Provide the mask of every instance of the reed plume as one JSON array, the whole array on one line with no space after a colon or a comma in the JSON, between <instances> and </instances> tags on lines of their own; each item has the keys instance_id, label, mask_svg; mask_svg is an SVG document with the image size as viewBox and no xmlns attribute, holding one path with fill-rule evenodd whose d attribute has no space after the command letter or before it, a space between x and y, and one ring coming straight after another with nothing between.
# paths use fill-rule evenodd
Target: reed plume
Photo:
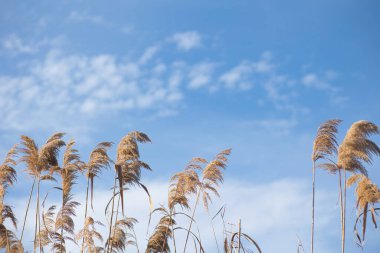
<instances>
[{"instance_id":1,"label":"reed plume","mask_svg":"<svg viewBox=\"0 0 380 253\"><path fill-rule=\"evenodd\" d=\"M345 137L342 143L339 147L338 154L338 166L339 172L343 169L344 181L343 200L343 204L342 241L342 253L344 253L345 249L345 226L346 204L346 172L358 172L364 175L368 175L367 169L365 168L364 163L371 164L373 155L380 155L380 150L378 146L372 141L368 137L373 134L378 134L379 130L377 126L373 123L365 120L361 120L352 124Z\"/></svg>"},{"instance_id":2,"label":"reed plume","mask_svg":"<svg viewBox=\"0 0 380 253\"><path fill-rule=\"evenodd\" d=\"M210 162L202 169L198 163L205 164L207 161L203 159L196 159L194 164L190 163L190 168L202 170L202 177L201 181L194 184L196 187L196 199L191 218L189 226L187 230L187 234L184 248L183 253L185 253L195 213L199 200L200 196L202 197L203 205L208 212L209 201L211 203L211 199L210 192L219 197L219 194L217 188L219 184L223 182L223 175L222 170L226 168L227 162L228 161L227 156L231 154L231 149L226 149L217 154L215 158Z\"/></svg>"},{"instance_id":3,"label":"reed plume","mask_svg":"<svg viewBox=\"0 0 380 253\"><path fill-rule=\"evenodd\" d=\"M107 153L108 149L111 147L112 143L110 142L100 142L94 149L90 154L89 161L85 165L85 174L87 179L86 190L85 216L85 222L83 230L85 234L86 229L93 228L94 222L92 218L88 219L87 215L88 211L88 207L89 191L91 192L91 206L93 209L93 196L94 182L94 178L98 176L102 169L108 168L111 161ZM81 235L83 236L79 237L82 238L82 243L81 252L83 252L85 248L85 244L86 236ZM92 250L96 250L96 247L88 246Z\"/></svg>"},{"instance_id":4,"label":"reed plume","mask_svg":"<svg viewBox=\"0 0 380 253\"><path fill-rule=\"evenodd\" d=\"M5 252L9 253L18 252L23 252L23 248L21 243L13 232L5 226L4 221L9 220L16 230L17 228L17 220L13 211L12 207L4 203L4 199L8 188L14 184L17 178L16 173L14 166L16 166L16 161L13 159L16 154L16 145L14 145L7 154L4 161L0 166L0 248L5 249Z\"/></svg>"},{"instance_id":5,"label":"reed plume","mask_svg":"<svg viewBox=\"0 0 380 253\"><path fill-rule=\"evenodd\" d=\"M119 190L121 201L121 208L124 215L123 185L139 185L141 176L141 168L152 170L147 163L140 161L140 155L138 145L138 143L142 143L151 142L148 136L141 132L135 131L128 134L122 138L118 145L117 150L117 156L115 166L115 170L119 183Z\"/></svg>"},{"instance_id":6,"label":"reed plume","mask_svg":"<svg viewBox=\"0 0 380 253\"><path fill-rule=\"evenodd\" d=\"M327 169L332 172L336 171L336 167L334 162L329 158L337 154L337 148L338 144L336 139L336 135L338 131L338 126L342 121L337 119L333 119L327 121L321 125L318 129L316 137L313 144L312 161L312 211L311 234L311 253L315 252L314 251L314 234L315 196L315 174L316 162L321 159L328 159L327 162L322 165L322 167Z\"/></svg>"},{"instance_id":7,"label":"reed plume","mask_svg":"<svg viewBox=\"0 0 380 253\"><path fill-rule=\"evenodd\" d=\"M354 228L354 231L358 240L360 246L362 247L365 239L367 220L367 215L369 211L371 214L372 221L377 228L376 217L375 204L380 202L380 190L377 185L372 182L368 177L362 174L353 174L347 181L347 187L349 187L356 183L357 183L356 192L356 197L357 217ZM356 227L358 222L362 216L362 232L360 236L358 232Z\"/></svg>"},{"instance_id":8,"label":"reed plume","mask_svg":"<svg viewBox=\"0 0 380 253\"><path fill-rule=\"evenodd\" d=\"M136 222L137 224L137 220L133 218L124 218L116 221L116 223L111 232L113 236L109 238L106 243L106 248L110 245L112 245L111 249L112 249L111 253L118 253L125 252L126 247L129 245L136 246L137 248L137 245L134 234L134 226ZM129 232L126 231L131 231Z\"/></svg>"},{"instance_id":9,"label":"reed plume","mask_svg":"<svg viewBox=\"0 0 380 253\"><path fill-rule=\"evenodd\" d=\"M56 252L55 250L55 246L60 244L60 242L59 233L55 231L55 225L54 227L55 222L54 219L56 207L56 205L52 205L54 206L49 207L47 211L42 210L42 227L38 233L37 236L37 241L39 245L43 248L52 244L51 249L52 252ZM43 208L45 203L45 201L43 201L42 206Z\"/></svg>"},{"instance_id":10,"label":"reed plume","mask_svg":"<svg viewBox=\"0 0 380 253\"><path fill-rule=\"evenodd\" d=\"M66 147L63 157L63 162L61 167L57 166L52 168L52 172L58 174L61 178L61 188L57 188L62 191L62 205L56 216L55 221L49 222L49 226L46 226L45 237L46 236L50 237L50 241L54 244L51 248L52 252L57 252L61 253L66 252L66 240L74 241L74 230L75 226L73 218L76 216L75 208L79 206L79 202L73 200L72 187L73 189L78 172L83 170L84 164L80 159L78 152L74 147L75 143L75 140L70 140ZM45 225L47 224L47 219L51 219L52 210L48 210L47 217L43 220Z\"/></svg>"},{"instance_id":11,"label":"reed plume","mask_svg":"<svg viewBox=\"0 0 380 253\"><path fill-rule=\"evenodd\" d=\"M82 251L84 250L88 253L99 253L104 252L104 248L100 246L96 246L95 241L96 240L103 241L103 238L100 233L96 231L95 224L99 225L104 226L101 222L97 221L95 221L92 217L88 216L85 221L84 226L75 237L76 241L78 241L82 238Z\"/></svg>"},{"instance_id":12,"label":"reed plume","mask_svg":"<svg viewBox=\"0 0 380 253\"><path fill-rule=\"evenodd\" d=\"M198 185L200 181L198 175L194 169L202 167L198 164L201 158L196 158L191 160L189 164L185 170L181 172L177 173L171 178L171 182L169 187L168 200L168 204L169 210L174 211L175 206L178 205L183 208L190 209L189 202L189 195L196 194ZM208 161L202 160L205 164Z\"/></svg>"},{"instance_id":13,"label":"reed plume","mask_svg":"<svg viewBox=\"0 0 380 253\"><path fill-rule=\"evenodd\" d=\"M149 238L147 246L146 253L166 253L170 252L170 247L168 241L172 236L173 231L172 228L175 223L174 219L172 218L172 214L169 213L167 209L166 209L162 207L154 210L154 212L160 212L162 215L159 222L155 228L155 229L151 237Z\"/></svg>"},{"instance_id":14,"label":"reed plume","mask_svg":"<svg viewBox=\"0 0 380 253\"><path fill-rule=\"evenodd\" d=\"M21 136L21 142L22 146L18 151L24 155L19 160L27 165L26 171L29 175L33 177L34 181L32 187L25 215L23 228L21 238L20 240L22 240L25 224L29 208L31 197L35 184L37 184L36 201L35 233L34 246L34 252L36 252L37 244L37 235L41 233L40 210L40 182L44 180L54 180L54 179L50 172L50 168L58 166L58 162L57 157L59 151L61 147L65 145L65 142L61 139L64 134L62 133L55 133L49 138L43 146L39 150L33 139L27 136ZM42 250L42 246L40 243L39 246L40 251Z\"/></svg>"},{"instance_id":15,"label":"reed plume","mask_svg":"<svg viewBox=\"0 0 380 253\"><path fill-rule=\"evenodd\" d=\"M21 243L17 238L15 234L10 230L7 229L4 224L0 224L0 248L5 249L5 252L8 253L22 253L25 251L24 250Z\"/></svg>"},{"instance_id":16,"label":"reed plume","mask_svg":"<svg viewBox=\"0 0 380 253\"><path fill-rule=\"evenodd\" d=\"M121 139L118 145L117 150L117 155L115 165L115 176L114 181L112 201L110 218L108 242L117 241L112 231L117 231L116 227L117 223L118 208L117 206L116 213L116 217L115 221L113 220L114 216L115 198L118 194L118 204L120 200L121 202L122 215L124 216L124 186L136 185L142 187L149 194L146 187L140 183L141 175L141 168L144 168L148 170L152 170L151 169L148 164L145 163L140 160L140 155L139 150L138 143L143 143L150 142L149 138L145 133L134 131L129 133ZM113 247L113 243L108 243L106 249L107 252L112 251ZM118 180L118 185L119 191L120 192L116 193L116 184ZM114 226L114 229L111 228Z\"/></svg>"},{"instance_id":17,"label":"reed plume","mask_svg":"<svg viewBox=\"0 0 380 253\"><path fill-rule=\"evenodd\" d=\"M179 206L183 209L190 209L188 195L196 193L197 187L199 180L198 174L194 170L194 166L201 168L197 163L197 159L201 158L196 158L192 160L184 171L176 173L170 180L170 183L168 193L168 209L161 207L156 209L151 213L160 212L163 216L160 220L148 242L147 252L165 252L169 250L168 239L173 238L174 250L176 253L176 245L174 233L174 224L176 224L174 217L176 213L175 212L175 206ZM168 221L170 221L168 225Z\"/></svg>"}]
</instances>

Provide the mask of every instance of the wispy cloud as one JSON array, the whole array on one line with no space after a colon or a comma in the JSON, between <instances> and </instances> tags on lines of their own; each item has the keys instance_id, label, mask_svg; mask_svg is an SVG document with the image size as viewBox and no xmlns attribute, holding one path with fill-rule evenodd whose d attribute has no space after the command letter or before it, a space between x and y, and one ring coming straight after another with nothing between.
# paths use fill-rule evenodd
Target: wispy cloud
<instances>
[{"instance_id":1,"label":"wispy cloud","mask_svg":"<svg viewBox=\"0 0 380 253\"><path fill-rule=\"evenodd\" d=\"M330 81L325 79L332 79L330 78L322 78L316 74L314 73L309 73L305 75L304 75L302 79L302 82L305 86L320 90L335 92L336 90L337 89L328 82Z\"/></svg>"},{"instance_id":2,"label":"wispy cloud","mask_svg":"<svg viewBox=\"0 0 380 253\"><path fill-rule=\"evenodd\" d=\"M142 56L140 57L139 62L140 64L144 64L148 62L150 60L157 54L160 49L160 47L159 45L155 45L155 46L148 47L144 52Z\"/></svg>"},{"instance_id":3,"label":"wispy cloud","mask_svg":"<svg viewBox=\"0 0 380 253\"><path fill-rule=\"evenodd\" d=\"M59 36L51 38L46 38L36 41L29 41L22 38L16 34L11 34L2 39L1 44L2 51L12 54L34 54L40 51L41 48L59 47L65 44L66 40L63 36Z\"/></svg>"},{"instance_id":4,"label":"wispy cloud","mask_svg":"<svg viewBox=\"0 0 380 253\"><path fill-rule=\"evenodd\" d=\"M2 42L2 47L6 50L12 51L18 53L34 53L36 50L36 48L32 46L27 44L21 40L22 39L17 36L18 35L12 34L11 35L5 38Z\"/></svg>"},{"instance_id":5,"label":"wispy cloud","mask_svg":"<svg viewBox=\"0 0 380 253\"><path fill-rule=\"evenodd\" d=\"M224 85L226 88L231 89L236 89L234 88L243 89L248 89L252 87L252 83L251 85L252 80L249 79L249 75L252 71L252 66L250 62L244 61L238 65L230 70L221 75L219 79Z\"/></svg>"},{"instance_id":6,"label":"wispy cloud","mask_svg":"<svg viewBox=\"0 0 380 253\"><path fill-rule=\"evenodd\" d=\"M254 80L253 74L265 74L272 73L275 67L273 63L271 62L272 56L271 52L267 51L262 54L261 58L257 61L252 61L244 60L236 66L224 73L220 76L219 81L223 83L226 88L230 89L234 89L247 90L252 88Z\"/></svg>"},{"instance_id":7,"label":"wispy cloud","mask_svg":"<svg viewBox=\"0 0 380 253\"><path fill-rule=\"evenodd\" d=\"M76 11L72 11L67 17L66 20L70 22L87 22L100 25L106 25L107 23L102 16L98 15L92 15L85 12Z\"/></svg>"},{"instance_id":8,"label":"wispy cloud","mask_svg":"<svg viewBox=\"0 0 380 253\"><path fill-rule=\"evenodd\" d=\"M195 92L206 90L212 93L223 91L250 95L259 109L271 111L271 118L256 119L256 126L266 127L260 124L272 119L279 123L287 117L294 127L299 116L309 112L301 98L303 90L312 89L329 90L336 75L333 71L326 72L323 78L311 72L300 77L291 78L278 67L270 51L263 52L257 60L252 59L242 60L234 65L202 58L185 61L186 50L176 54L175 58L169 60L164 55L168 48L173 49L172 41L162 40L145 49L137 59L127 59L108 54L96 54L91 56L73 53L68 54L61 50L57 50L55 45L48 40L35 43L37 49L45 44L53 48L42 57L23 63L23 75L0 75L0 94L3 98L0 102L0 115L4 121L0 129L24 131L36 129L44 129L50 131L58 126L71 130L76 128L89 130L92 120L111 113L117 115L127 112L138 112L148 119L177 115L183 103ZM177 38L178 42L177 46L189 49L200 45L200 37L195 39L197 32L176 33L170 38ZM31 52L32 48L27 47L19 40L19 50ZM193 38L185 42L185 37ZM340 98L335 95L335 102Z\"/></svg>"},{"instance_id":9,"label":"wispy cloud","mask_svg":"<svg viewBox=\"0 0 380 253\"><path fill-rule=\"evenodd\" d=\"M3 119L2 129L26 130L25 128L32 129L45 128L49 129L58 124L66 126L72 122L75 126L74 119L88 120L110 111L115 112L129 110L165 110L182 99L182 94L176 86L170 86L155 77L155 72L149 71L132 62L121 61L111 55L98 55L90 57L77 54L67 55L55 50L49 52L43 60L30 65L26 75L22 76L0 76L0 96L4 98L1 102L0 114ZM65 115L64 119L57 115Z\"/></svg>"},{"instance_id":10,"label":"wispy cloud","mask_svg":"<svg viewBox=\"0 0 380 253\"><path fill-rule=\"evenodd\" d=\"M329 70L331 71L326 71L320 74L315 73L311 72L304 75L301 80L301 83L305 86L311 89L318 90L327 94L327 95L330 99L330 102L335 105L341 105L348 101L349 99L350 98L343 94L340 94L341 90L341 89L332 84L333 81L337 79L338 75L339 74L334 71Z\"/></svg>"},{"instance_id":11,"label":"wispy cloud","mask_svg":"<svg viewBox=\"0 0 380 253\"><path fill-rule=\"evenodd\" d=\"M170 41L174 42L177 46L178 49L182 50L187 51L200 46L202 45L202 38L201 34L196 31L186 31L188 32L177 33L170 37L169 40Z\"/></svg>"},{"instance_id":12,"label":"wispy cloud","mask_svg":"<svg viewBox=\"0 0 380 253\"><path fill-rule=\"evenodd\" d=\"M254 132L266 131L276 135L276 136L280 136L289 135L295 127L297 127L299 123L297 119L295 118L269 118L267 119L261 119L242 122L242 125L247 126L253 129Z\"/></svg>"},{"instance_id":13,"label":"wispy cloud","mask_svg":"<svg viewBox=\"0 0 380 253\"><path fill-rule=\"evenodd\" d=\"M120 30L123 34L129 35L133 33L134 33L135 29L136 28L132 25L123 25Z\"/></svg>"},{"instance_id":14,"label":"wispy cloud","mask_svg":"<svg viewBox=\"0 0 380 253\"><path fill-rule=\"evenodd\" d=\"M213 72L215 68L215 64L214 63L206 62L202 62L192 67L189 74L189 82L188 87L191 89L196 89L200 88L209 84L212 79L212 72Z\"/></svg>"}]
</instances>

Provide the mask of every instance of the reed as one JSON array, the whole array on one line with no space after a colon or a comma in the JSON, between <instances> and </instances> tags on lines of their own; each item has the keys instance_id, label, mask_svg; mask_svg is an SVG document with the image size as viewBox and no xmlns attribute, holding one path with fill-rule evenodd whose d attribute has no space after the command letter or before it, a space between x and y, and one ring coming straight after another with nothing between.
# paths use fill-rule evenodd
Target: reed
<instances>
[{"instance_id":1,"label":"reed","mask_svg":"<svg viewBox=\"0 0 380 253\"><path fill-rule=\"evenodd\" d=\"M64 133L55 133L39 148L33 139L27 136L21 136L21 144L10 149L0 167L0 248L7 253L25 252L23 244L25 228L31 203L35 203L35 216L32 222L34 229L33 252L68 253L68 244L76 245L78 252L95 253L120 253L129 251L129 247L134 247L139 253L142 246L146 253L191 252L206 252L197 224L199 206L203 206L209 218L217 251L227 253L252 252L262 252L258 243L244 231L244 221L240 220L234 228L228 229L225 217L226 207L220 208L216 215L211 216L209 211L212 201L218 196L231 150L227 149L220 152L211 161L198 157L191 159L182 171L176 173L170 178L166 202L153 210L150 192L142 182L142 170L151 170L149 165L141 160L139 145L151 142L148 136L142 132L132 131L119 141L113 161L109 153L113 142L101 142L91 151L87 162L82 161L74 140L63 141ZM310 252L314 253L315 223L316 169L321 168L338 175L339 194L340 198L341 238L342 253L345 251L346 229L346 189L356 184L357 214L354 227L354 234L359 245L363 247L366 238L368 219L377 227L377 212L380 208L376 205L380 202L380 191L377 185L370 179L367 166L371 164L374 157L380 155L380 148L369 137L380 132L374 123L367 121L359 121L352 124L342 142L338 143L338 130L341 120L333 119L325 122L319 127L313 144L312 159L312 196L311 219L311 239ZM125 206L126 192L132 186L136 186L148 195L150 209L149 220L156 216L158 220L145 245L138 244L135 229L138 224L136 219L128 216ZM9 201L6 197L9 190L16 182L18 169L23 169L33 181L28 195L22 229L18 238L16 216ZM111 187L112 194L104 210L104 217L108 222L105 235L100 232L99 226L105 226L102 222L94 220L93 208L102 208L95 200L95 179L112 165L114 169ZM77 208L80 204L76 197L75 188L80 177L84 177L86 183L85 190L84 213L77 213ZM50 190L58 192L59 200L56 204L45 208ZM220 216L223 227L223 238L218 238L214 228L215 218ZM81 228L76 227L75 220L77 214L84 218ZM43 184L47 179L56 185L47 191ZM299 243L298 252L304 249ZM363 224L359 232L358 224ZM351 174L347 180L347 173ZM182 240L177 239L182 236Z\"/></svg>"}]
</instances>

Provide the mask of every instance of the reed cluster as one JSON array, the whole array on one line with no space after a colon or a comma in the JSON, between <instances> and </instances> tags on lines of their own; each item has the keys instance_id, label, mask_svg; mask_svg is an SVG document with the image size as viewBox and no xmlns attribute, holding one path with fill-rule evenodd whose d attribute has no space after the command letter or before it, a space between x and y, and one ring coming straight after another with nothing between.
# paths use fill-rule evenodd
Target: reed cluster
<instances>
[{"instance_id":1,"label":"reed cluster","mask_svg":"<svg viewBox=\"0 0 380 253\"><path fill-rule=\"evenodd\" d=\"M21 141L10 149L0 167L0 248L10 253L31 251L23 247L26 222L32 223L34 227L33 240L33 252L46 252L63 253L68 251L68 242L77 246L77 252L95 253L102 252L109 253L128 252L131 247L133 251L150 253L173 252L205 252L196 222L196 214L201 207L209 219L217 251L226 253L245 252L261 252L260 245L241 229L241 221L238 222L236 231L228 230L224 219L225 207L220 208L215 216L210 215L209 207L213 199L220 197L219 191L224 179L223 173L227 166L231 149L222 150L210 161L200 157L192 158L182 171L174 174L170 179L166 204L154 208L149 190L142 182L142 170L151 171L150 165L141 160L139 146L151 142L150 138L142 132L135 131L127 134L118 143L114 160L109 152L113 142L102 142L95 146L86 161L82 160L74 140L64 141L64 133L55 133L40 147L29 136L21 136ZM338 176L338 185L340 209L341 241L341 252L345 253L346 235L346 188L356 185L357 216L354 227L354 233L360 246L364 245L368 216L377 228L377 212L380 208L375 206L380 202L380 189L371 180L367 168L375 156L380 156L380 148L369 138L380 131L374 123L367 121L358 121L351 126L339 144L338 137L338 130L341 120L333 119L325 122L319 127L314 141L312 155L312 202L311 225L311 245L310 252L314 253L314 239L316 180L316 169L321 168ZM153 216L158 219L150 235L144 248L138 243L135 228L138 222L135 218L126 215L127 211L124 204L126 193L133 185L144 190L148 197L151 206L148 227ZM31 180L31 186L24 216L20 217L22 226L18 228L18 221L6 195L10 187L16 182L17 173L27 172ZM109 183L112 187L109 193L109 201L105 207L99 207L94 199L94 190L99 173L110 173L113 178ZM80 177L86 179L84 213L77 213L78 206L73 189ZM53 189L60 197L60 204L46 207L47 195L40 186L47 181L53 181L55 185ZM95 220L90 214L94 208L104 208L104 213L107 225ZM217 238L213 222L216 216L220 216L223 224L223 238ZM75 218L78 214L85 218L83 224L75 224ZM99 233L101 226L107 227L107 233ZM35 205L35 213L30 214L31 205ZM298 246L298 251L303 248L301 242ZM178 240L178 236L183 236L183 240ZM362 224L361 230L357 227Z\"/></svg>"},{"instance_id":2,"label":"reed cluster","mask_svg":"<svg viewBox=\"0 0 380 253\"><path fill-rule=\"evenodd\" d=\"M338 127L342 120L333 119L325 122L318 129L316 137L314 141L312 156L312 190L313 194L312 205L311 240L311 252L313 253L314 249L314 229L315 197L315 169L318 167L326 170L333 174L338 174L338 182L340 209L341 237L341 252L345 253L346 235L346 197L347 188L357 183L356 193L357 211L357 217L355 222L354 231L357 238L357 243L360 247L364 247L364 242L367 223L367 215L370 211L373 224L377 227L376 217L378 218L375 205L380 202L380 193L379 189L369 178L369 174L366 166L371 165L374 156L380 156L380 149L375 142L369 139L373 134L379 134L379 130L378 126L371 122L363 120L352 123L340 145L337 140ZM357 227L359 220L362 220L362 230L361 235L358 231ZM352 174L347 180L347 173Z\"/></svg>"},{"instance_id":3,"label":"reed cluster","mask_svg":"<svg viewBox=\"0 0 380 253\"><path fill-rule=\"evenodd\" d=\"M145 251L154 253L163 252L205 252L200 236L193 228L197 226L195 214L201 202L207 214L213 197L219 197L219 189L223 180L223 171L226 167L231 150L227 149L219 153L210 161L200 158L193 158L184 169L171 178L168 193L167 205L153 209L151 197L148 189L142 182L142 170L152 171L150 166L140 159L139 145L150 142L149 136L141 132L135 131L127 134L118 143L114 160L109 152L113 142L101 142L91 151L87 161L83 161L78 151L74 140L64 141L64 133L53 134L40 148L29 136L22 136L19 144L11 148L0 167L0 248L7 252L48 252L61 253L68 252L68 241L72 245L76 245L78 252L95 253L101 252L110 253L127 252L133 247L135 252ZM126 216L125 203L125 191L129 190L131 185L142 188L148 196L151 207L149 218L158 214L159 221L154 228L144 249L140 249L141 245L137 243L135 228L138 222L135 218ZM17 229L18 221L11 206L7 204L6 192L16 181L18 173L25 171L32 180L28 201L22 221L22 229ZM227 231L225 224L223 232L224 253L244 251L250 247L261 252L257 243L250 237L241 231ZM96 179L102 173L111 173L113 180L108 203L105 207L99 207L94 199L94 191L96 184ZM77 207L82 204L77 201L73 190L80 177L86 179L85 190L86 197L83 214L77 213ZM49 197L42 186L47 181L52 181L56 186L52 188L60 197L60 204L47 207L46 201ZM26 223L34 224L33 249L24 249ZM93 208L103 208L107 224L97 221L90 215ZM182 246L175 239L175 233L181 230L185 231L186 238ZM75 224L76 215L84 215L84 224ZM106 225L108 233L101 234L99 228ZM35 205L35 213L30 214L31 205ZM218 241L214 229L214 237L219 251ZM181 222L177 222L177 217L184 217ZM212 220L209 214L211 224Z\"/></svg>"}]
</instances>

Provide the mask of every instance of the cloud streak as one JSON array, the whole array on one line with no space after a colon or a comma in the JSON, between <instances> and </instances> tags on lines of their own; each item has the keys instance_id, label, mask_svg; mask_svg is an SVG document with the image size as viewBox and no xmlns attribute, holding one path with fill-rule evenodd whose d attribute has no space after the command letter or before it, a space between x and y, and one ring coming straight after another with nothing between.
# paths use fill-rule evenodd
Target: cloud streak
<instances>
[{"instance_id":1,"label":"cloud streak","mask_svg":"<svg viewBox=\"0 0 380 253\"><path fill-rule=\"evenodd\" d=\"M170 37L169 40L170 41L174 42L179 50L188 51L195 48L200 47L202 44L202 38L201 34L196 31L186 31L188 32L177 33Z\"/></svg>"},{"instance_id":2,"label":"cloud streak","mask_svg":"<svg viewBox=\"0 0 380 253\"><path fill-rule=\"evenodd\" d=\"M97 15L91 15L85 12L73 11L72 10L66 19L69 22L87 22L99 25L106 25L107 23L101 16Z\"/></svg>"},{"instance_id":3,"label":"cloud streak","mask_svg":"<svg viewBox=\"0 0 380 253\"><path fill-rule=\"evenodd\" d=\"M57 130L58 127L75 132L82 131L87 132L92 126L92 121L111 114L116 117L126 112L133 116L135 111L147 119L177 115L182 105L196 92L203 90L213 93L223 90L231 94L239 93L248 94L256 99L258 108L281 113L281 118L257 119L256 123L288 119L293 122L288 126L295 126L299 116L308 112L308 108L300 99L304 89L317 89L327 93L337 89L331 84L336 77L330 70L323 79L312 72L300 77L291 78L279 69L270 51L263 52L257 60L243 60L233 65L210 59L199 58L192 60L184 60L190 49L194 49L202 45L202 37L197 31L175 33L170 39L159 41L146 48L140 56L134 59L108 54L85 55L76 53L69 54L62 50L58 50L55 43L48 44L48 40L35 43L36 47L25 46L20 38L11 35L6 49L21 52L33 52L44 45L52 47L42 56L22 63L24 74L14 75L0 74L0 96L4 99L0 101L0 115L3 119L2 130L31 131L37 130L48 131ZM165 58L166 50L173 50L173 43L181 52L172 59ZM339 97L335 96L335 102Z\"/></svg>"}]
</instances>

